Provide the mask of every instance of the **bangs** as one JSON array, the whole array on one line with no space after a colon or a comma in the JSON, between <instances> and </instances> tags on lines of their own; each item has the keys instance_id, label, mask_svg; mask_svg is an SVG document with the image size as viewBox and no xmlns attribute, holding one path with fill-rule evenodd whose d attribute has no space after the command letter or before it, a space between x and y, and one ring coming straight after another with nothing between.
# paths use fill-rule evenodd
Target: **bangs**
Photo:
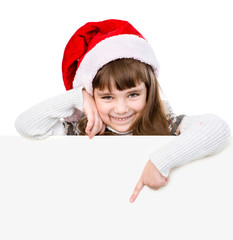
<instances>
[{"instance_id":1,"label":"bangs","mask_svg":"<svg viewBox=\"0 0 233 240\"><path fill-rule=\"evenodd\" d=\"M147 68L145 64L137 60L133 59L129 59L123 58L125 59L118 59L110 62L103 66L98 72L95 77L93 81L93 89L97 88L102 91L103 90L107 88L110 92L112 91L112 87L116 87L116 89L120 91L135 87L142 82L147 82L148 76L146 67Z\"/></svg>"}]
</instances>

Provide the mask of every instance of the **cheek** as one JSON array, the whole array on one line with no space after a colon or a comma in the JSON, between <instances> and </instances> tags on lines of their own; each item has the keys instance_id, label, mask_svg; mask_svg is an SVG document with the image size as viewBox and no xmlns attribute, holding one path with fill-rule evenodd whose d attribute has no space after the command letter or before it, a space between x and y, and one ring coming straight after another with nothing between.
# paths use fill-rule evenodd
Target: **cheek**
<instances>
[{"instance_id":1,"label":"cheek","mask_svg":"<svg viewBox=\"0 0 233 240\"><path fill-rule=\"evenodd\" d=\"M101 103L97 101L96 104L96 106L101 118L107 115L109 111L108 108L108 106L106 104L102 103Z\"/></svg>"},{"instance_id":2,"label":"cheek","mask_svg":"<svg viewBox=\"0 0 233 240\"><path fill-rule=\"evenodd\" d=\"M142 100L136 103L138 104L135 104L135 109L139 112L140 112L145 108L146 104L146 99L142 98L144 99L140 99Z\"/></svg>"}]
</instances>

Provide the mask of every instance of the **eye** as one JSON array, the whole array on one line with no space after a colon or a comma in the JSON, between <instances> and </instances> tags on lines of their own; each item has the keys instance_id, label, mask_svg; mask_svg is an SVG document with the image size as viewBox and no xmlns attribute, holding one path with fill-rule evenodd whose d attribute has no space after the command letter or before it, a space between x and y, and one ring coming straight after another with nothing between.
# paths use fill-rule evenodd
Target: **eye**
<instances>
[{"instance_id":1,"label":"eye","mask_svg":"<svg viewBox=\"0 0 233 240\"><path fill-rule=\"evenodd\" d=\"M113 98L110 96L103 96L102 99L107 100L111 100Z\"/></svg>"},{"instance_id":2,"label":"eye","mask_svg":"<svg viewBox=\"0 0 233 240\"><path fill-rule=\"evenodd\" d=\"M139 94L137 93L132 93L128 96L131 98L139 96Z\"/></svg>"}]
</instances>

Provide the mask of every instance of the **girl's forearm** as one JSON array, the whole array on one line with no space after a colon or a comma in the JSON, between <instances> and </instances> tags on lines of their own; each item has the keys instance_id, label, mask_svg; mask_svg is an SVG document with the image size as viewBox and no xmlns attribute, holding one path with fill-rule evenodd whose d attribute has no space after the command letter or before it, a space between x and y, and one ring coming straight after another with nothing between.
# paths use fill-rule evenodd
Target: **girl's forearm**
<instances>
[{"instance_id":1,"label":"girl's forearm","mask_svg":"<svg viewBox=\"0 0 233 240\"><path fill-rule=\"evenodd\" d=\"M157 151L153 152L149 157L150 159L156 166L163 176L167 177L171 168L182 165L191 161L197 159L210 155L214 154L220 151L226 144L231 134L231 130L226 122L217 116L213 114L204 114L206 115L194 116L186 116L183 120L181 124L180 129L181 134L173 140L167 144L163 146Z\"/></svg>"},{"instance_id":2,"label":"girl's forearm","mask_svg":"<svg viewBox=\"0 0 233 240\"><path fill-rule=\"evenodd\" d=\"M31 138L40 139L45 138L49 136L57 134L62 133L62 124L61 119L64 118L69 117L73 114L75 109L82 111L83 99L82 92L82 88L77 88L68 91L55 97L51 98L40 103L32 107L23 113L16 119L15 126L18 132L23 136Z\"/></svg>"}]
</instances>

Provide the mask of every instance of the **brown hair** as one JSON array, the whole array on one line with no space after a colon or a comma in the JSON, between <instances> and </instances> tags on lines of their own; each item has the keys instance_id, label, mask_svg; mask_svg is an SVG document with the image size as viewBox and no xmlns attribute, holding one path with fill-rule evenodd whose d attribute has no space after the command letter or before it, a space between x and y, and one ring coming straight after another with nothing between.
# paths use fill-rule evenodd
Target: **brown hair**
<instances>
[{"instance_id":1,"label":"brown hair","mask_svg":"<svg viewBox=\"0 0 233 240\"><path fill-rule=\"evenodd\" d=\"M92 83L93 89L98 88L99 90L103 90L107 87L111 93L112 79L114 79L114 84L117 89L121 91L127 89L134 87L139 83L144 82L147 90L146 105L144 109L141 113L139 117L135 120L130 130L132 130L134 135L170 135L170 133L166 117L160 97L160 92L159 94L160 87L156 77L150 65L146 64L134 59L128 58L123 58L112 61L103 66L97 73ZM79 121L78 127L81 135L86 135L85 130L87 122L87 118L85 117ZM113 134L106 129L104 134L106 135Z\"/></svg>"}]
</instances>

